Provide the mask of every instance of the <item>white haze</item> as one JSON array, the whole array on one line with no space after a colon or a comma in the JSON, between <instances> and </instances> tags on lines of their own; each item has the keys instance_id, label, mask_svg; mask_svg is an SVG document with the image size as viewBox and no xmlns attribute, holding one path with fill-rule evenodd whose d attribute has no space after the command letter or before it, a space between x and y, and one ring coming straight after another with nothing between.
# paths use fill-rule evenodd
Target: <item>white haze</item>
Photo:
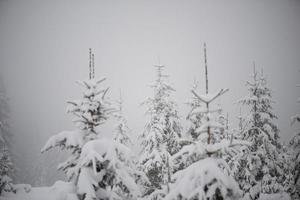
<instances>
[{"instance_id":1,"label":"white haze","mask_svg":"<svg viewBox=\"0 0 300 200\"><path fill-rule=\"evenodd\" d=\"M20 181L37 184L37 177L32 177L35 171L48 166L49 170L44 170L48 179L42 182L49 184L58 178L55 167L58 153L41 155L40 150L48 137L60 131L74 128L70 117L66 113L66 100L80 98L80 86L75 84L75 80L88 78L88 48L94 48L97 77L107 77L106 85L110 87L109 97L117 100L120 88L125 101L124 108L134 137L141 132L145 124L144 109L139 104L153 93L148 85L155 80L155 72L152 65L156 64L159 56L162 63L167 66L166 71L170 76L170 81L176 89L175 96L184 125L188 108L185 103L191 95L190 89L194 79L200 81L200 88L204 91L203 41L208 44L209 88L211 92L221 87L230 88L230 92L226 94L220 103L229 114L231 124L236 125L239 106L235 104L236 100L247 94L245 83L250 77L254 60L258 69L262 67L274 92L275 111L279 117L278 123L283 141L288 141L296 128L290 126L290 116L300 111L296 101L300 90L295 87L300 81L299 75L300 63L300 5L299 1L286 0L222 1L107 1L16 1L0 0L0 73L11 101L14 141L14 148ZM113 122L109 122L101 131L107 135L111 134Z\"/></svg>"}]
</instances>

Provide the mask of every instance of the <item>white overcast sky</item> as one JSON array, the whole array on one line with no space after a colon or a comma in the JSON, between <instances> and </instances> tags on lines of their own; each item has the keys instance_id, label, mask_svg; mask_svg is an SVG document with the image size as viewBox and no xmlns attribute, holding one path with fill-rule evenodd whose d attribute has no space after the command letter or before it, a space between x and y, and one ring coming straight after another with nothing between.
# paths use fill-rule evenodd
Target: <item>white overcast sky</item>
<instances>
[{"instance_id":1,"label":"white overcast sky","mask_svg":"<svg viewBox=\"0 0 300 200\"><path fill-rule=\"evenodd\" d=\"M74 128L70 117L66 113L66 100L80 98L80 87L75 84L75 80L88 78L88 48L94 48L97 77L107 77L106 85L111 87L109 97L117 99L120 87L126 104L124 108L129 124L135 135L141 132L145 124L144 109L139 104L153 93L148 85L155 79L155 72L152 65L157 63L157 57L160 56L161 63L166 65L166 71L170 76L170 81L177 90L175 96L183 122L189 110L185 103L191 95L190 90L194 78L200 81L202 92L204 88L203 42L207 43L210 91L214 91L221 87L231 89L219 102L224 106L225 112L229 112L231 122L235 125L239 107L233 102L247 94L245 83L252 71L252 62L255 61L258 68L263 68L273 92L275 111L279 118L277 122L281 131L281 138L285 141L289 139L297 127L290 127L290 116L300 111L296 101L300 91L295 85L300 82L300 2L295 0L260 0L246 1L242 0L216 1L206 0L168 1L164 0L142 1L28 1L0 0L0 74L5 83L6 90L11 99L12 119L14 123L15 140L20 156L33 160L48 137L60 131ZM105 127L102 131L110 135L111 127Z\"/></svg>"}]
</instances>

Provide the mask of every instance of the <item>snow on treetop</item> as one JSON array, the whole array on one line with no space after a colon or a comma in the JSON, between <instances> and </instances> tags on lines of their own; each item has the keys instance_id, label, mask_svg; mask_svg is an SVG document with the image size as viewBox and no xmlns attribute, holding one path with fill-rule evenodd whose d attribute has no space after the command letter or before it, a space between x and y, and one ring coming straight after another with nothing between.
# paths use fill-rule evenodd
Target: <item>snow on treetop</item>
<instances>
[{"instance_id":1,"label":"snow on treetop","mask_svg":"<svg viewBox=\"0 0 300 200\"><path fill-rule=\"evenodd\" d=\"M239 195L239 190L238 186L232 177L225 175L223 171L218 167L219 163L217 159L211 158L206 158L195 163L183 170L179 171L174 175L175 183L170 185L170 192L165 198L165 200L171 200L176 199L181 196L184 199L210 199L215 193L217 188L219 188L220 192L223 197L229 197L229 193L234 194L237 198ZM232 197L229 198L232 199Z\"/></svg>"},{"instance_id":2,"label":"snow on treetop","mask_svg":"<svg viewBox=\"0 0 300 200\"><path fill-rule=\"evenodd\" d=\"M112 110L108 101L106 101L105 96L109 88L101 89L98 85L106 79L104 78L101 79L94 79L81 81L77 81L77 83L84 87L83 98L79 99L80 100L67 101L68 105L67 110L68 113L73 113L74 117L73 121L78 128L82 130L87 130L95 134L95 127L99 126L105 121Z\"/></svg>"},{"instance_id":3,"label":"snow on treetop","mask_svg":"<svg viewBox=\"0 0 300 200\"><path fill-rule=\"evenodd\" d=\"M96 96L102 93L103 93L102 98L103 98L108 90L108 88L103 90L99 90L98 85L102 82L106 80L106 78L101 78L103 79L93 79L81 81L77 81L75 82L82 86L86 89L84 92L84 96L90 98L88 97L95 96Z\"/></svg>"},{"instance_id":4,"label":"snow on treetop","mask_svg":"<svg viewBox=\"0 0 300 200\"><path fill-rule=\"evenodd\" d=\"M80 131L62 131L62 132L49 138L45 145L41 150L42 153L46 151L57 146L62 146L66 148L78 147L82 147L85 141L84 140L84 133Z\"/></svg>"}]
</instances>

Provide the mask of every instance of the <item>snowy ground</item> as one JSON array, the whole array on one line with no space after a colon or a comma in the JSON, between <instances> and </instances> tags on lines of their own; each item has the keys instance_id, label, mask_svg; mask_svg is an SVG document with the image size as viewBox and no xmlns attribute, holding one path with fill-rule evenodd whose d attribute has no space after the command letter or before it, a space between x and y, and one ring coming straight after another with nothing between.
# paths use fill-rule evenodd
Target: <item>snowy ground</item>
<instances>
[{"instance_id":1,"label":"snowy ground","mask_svg":"<svg viewBox=\"0 0 300 200\"><path fill-rule=\"evenodd\" d=\"M42 200L40 199L47 200L78 200L74 192L74 187L72 184L61 181L57 181L53 186L47 187L36 187L32 188L28 187L24 189L24 187L20 185L20 188L17 193L18 194L13 194L11 193L7 194L3 197L0 197L0 200ZM259 200L290 200L290 197L285 193L281 194L273 194L269 195L263 194Z\"/></svg>"},{"instance_id":2,"label":"snowy ground","mask_svg":"<svg viewBox=\"0 0 300 200\"><path fill-rule=\"evenodd\" d=\"M75 189L73 185L72 184L61 181L57 181L53 186L47 187L33 187L35 188L26 187L25 190L23 186L18 189L16 194L11 193L7 194L4 195L4 197L0 197L0 200L42 200L40 199L47 200L77 200L75 193L74 194Z\"/></svg>"}]
</instances>

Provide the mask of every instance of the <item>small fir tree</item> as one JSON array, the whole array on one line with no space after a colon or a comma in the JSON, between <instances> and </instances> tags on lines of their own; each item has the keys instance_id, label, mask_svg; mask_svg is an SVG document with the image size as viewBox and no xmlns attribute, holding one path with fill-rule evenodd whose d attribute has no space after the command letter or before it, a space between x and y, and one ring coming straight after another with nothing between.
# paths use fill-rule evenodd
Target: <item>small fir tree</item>
<instances>
[{"instance_id":1,"label":"small fir tree","mask_svg":"<svg viewBox=\"0 0 300 200\"><path fill-rule=\"evenodd\" d=\"M172 171L173 171L170 157L179 151L180 148L179 139L181 135L181 127L179 117L176 108L176 104L172 99L171 94L175 91L165 80L168 76L163 74L164 65L156 65L157 71L157 77L156 82L151 86L154 90L154 98L148 98L144 103L147 107L147 113L151 120L147 124L144 131L139 138L141 142L142 149L140 157L140 165L142 170L146 172L153 189L148 190L150 193L157 189L162 189L162 187L168 185L170 181ZM154 199L158 197L150 197Z\"/></svg>"},{"instance_id":2,"label":"small fir tree","mask_svg":"<svg viewBox=\"0 0 300 200\"><path fill-rule=\"evenodd\" d=\"M0 92L0 196L5 192L10 192L14 191L14 186L12 182L12 178L11 178L13 170L13 165L10 157L10 153L8 149L10 145L9 146L10 139L9 124L8 120L9 118L8 101L6 96L4 92Z\"/></svg>"},{"instance_id":3,"label":"small fir tree","mask_svg":"<svg viewBox=\"0 0 300 200\"><path fill-rule=\"evenodd\" d=\"M174 174L170 190L165 199L168 200L175 200L179 199L184 200L207 199L238 199L240 191L237 184L231 175L231 171L224 159L223 155L232 148L243 143L243 142L225 139L221 134L224 127L219 120L219 109L212 109L212 102L227 92L227 89L222 89L213 94L208 93L208 81L206 57L206 46L204 49L205 57L206 91L205 95L198 95L196 91L192 90L193 95L196 97L201 104L195 108L202 117L200 125L194 132L197 137L194 138L192 143L183 147L180 151L173 156L173 159L181 165L182 169Z\"/></svg>"},{"instance_id":4,"label":"small fir tree","mask_svg":"<svg viewBox=\"0 0 300 200\"><path fill-rule=\"evenodd\" d=\"M273 112L272 103L273 103L271 91L267 86L267 81L261 72L260 76L256 71L254 66L253 81L247 83L249 95L239 101L243 105L247 105L250 109L250 114L246 119L247 128L240 133L242 139L252 143L245 151L243 155L239 160L237 170L235 174L236 179L239 183L241 188L244 192L244 199L258 199L261 193L267 193L267 194L279 192L283 190L282 178L283 174L279 167L280 163L280 151L281 145L279 141L279 131L274 121L277 117Z\"/></svg>"}]
</instances>

